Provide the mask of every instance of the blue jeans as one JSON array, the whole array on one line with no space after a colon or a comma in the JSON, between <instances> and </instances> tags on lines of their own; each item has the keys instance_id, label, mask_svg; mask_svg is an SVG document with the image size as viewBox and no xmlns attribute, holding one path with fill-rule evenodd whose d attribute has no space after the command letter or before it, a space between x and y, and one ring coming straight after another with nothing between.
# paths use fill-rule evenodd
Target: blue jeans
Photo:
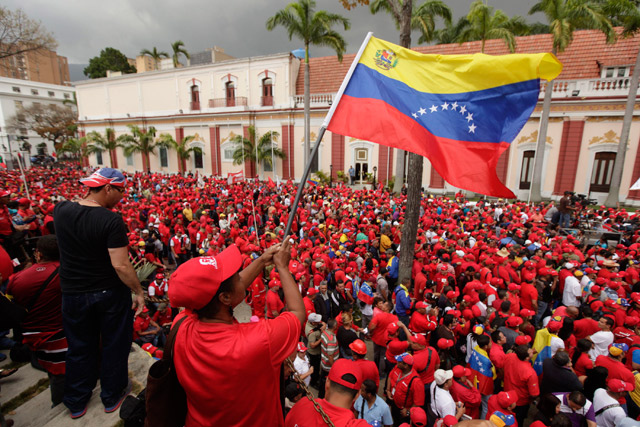
<instances>
[{"instance_id":1,"label":"blue jeans","mask_svg":"<svg viewBox=\"0 0 640 427\"><path fill-rule=\"evenodd\" d=\"M560 227L564 228L568 228L570 226L571 214L569 213L560 213Z\"/></svg>"},{"instance_id":2,"label":"blue jeans","mask_svg":"<svg viewBox=\"0 0 640 427\"><path fill-rule=\"evenodd\" d=\"M105 407L113 406L120 398L128 383L128 358L132 342L133 316L131 293L127 287L121 286L103 291L62 295L62 304L63 324L68 343L63 403L73 412L82 411L87 405L99 377L101 384L101 398Z\"/></svg>"}]
</instances>

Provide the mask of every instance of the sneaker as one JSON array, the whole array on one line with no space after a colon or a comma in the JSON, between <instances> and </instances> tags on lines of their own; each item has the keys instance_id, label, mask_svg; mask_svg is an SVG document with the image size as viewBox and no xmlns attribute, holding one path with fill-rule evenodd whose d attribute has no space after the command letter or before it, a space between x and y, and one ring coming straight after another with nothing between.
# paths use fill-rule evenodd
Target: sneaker
<instances>
[{"instance_id":1,"label":"sneaker","mask_svg":"<svg viewBox=\"0 0 640 427\"><path fill-rule=\"evenodd\" d=\"M87 411L87 407L89 406L87 406L81 411L75 412L71 412L71 418L73 419L77 419L85 415Z\"/></svg>"},{"instance_id":2,"label":"sneaker","mask_svg":"<svg viewBox=\"0 0 640 427\"><path fill-rule=\"evenodd\" d=\"M125 399L129 394L130 393L132 388L132 384L131 380L128 380L128 382L127 386L123 392L123 393L119 399L113 406L105 407L105 413L110 413L114 412L119 409L119 408Z\"/></svg>"}]
</instances>

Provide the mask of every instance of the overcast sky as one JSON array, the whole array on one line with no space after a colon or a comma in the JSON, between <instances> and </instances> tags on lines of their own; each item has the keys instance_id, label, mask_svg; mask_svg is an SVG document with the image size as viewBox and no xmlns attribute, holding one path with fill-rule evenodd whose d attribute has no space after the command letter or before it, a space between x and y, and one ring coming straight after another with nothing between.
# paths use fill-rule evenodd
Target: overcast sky
<instances>
[{"instance_id":1,"label":"overcast sky","mask_svg":"<svg viewBox=\"0 0 640 427\"><path fill-rule=\"evenodd\" d=\"M285 30L281 27L269 32L265 27L266 20L288 4L290 0L59 0L3 0L3 6L14 9L22 7L31 18L41 20L45 27L53 33L59 43L58 54L66 56L71 64L85 64L105 47L113 47L133 58L144 48L154 48L171 53L170 43L180 39L184 42L188 51L196 52L215 45L222 47L229 54L236 57L246 57L290 51L303 46L298 40L289 41ZM351 30L344 32L348 53L355 53L368 31L373 31L376 36L397 43L399 34L389 15L384 14L372 15L367 7L361 6L350 11L343 9L337 0L317 0L317 8L341 14L351 20ZM490 5L508 14L526 16L529 9L538 0L487 0ZM471 0L444 0L452 9L456 18L467 14ZM331 50L311 47L312 56L331 55ZM417 37L413 38L413 44L417 44Z\"/></svg>"}]
</instances>

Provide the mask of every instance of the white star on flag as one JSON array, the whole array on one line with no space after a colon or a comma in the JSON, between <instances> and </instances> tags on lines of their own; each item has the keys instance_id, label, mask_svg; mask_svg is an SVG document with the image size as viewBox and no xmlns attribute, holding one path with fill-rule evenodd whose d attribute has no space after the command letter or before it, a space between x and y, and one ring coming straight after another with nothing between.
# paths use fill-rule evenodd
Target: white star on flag
<instances>
[{"instance_id":1,"label":"white star on flag","mask_svg":"<svg viewBox=\"0 0 640 427\"><path fill-rule=\"evenodd\" d=\"M459 111L463 116L464 114L467 110L466 111L466 106L462 105L461 107L460 105L460 109Z\"/></svg>"},{"instance_id":2,"label":"white star on flag","mask_svg":"<svg viewBox=\"0 0 640 427\"><path fill-rule=\"evenodd\" d=\"M457 102L455 102L451 104L451 108L453 111L457 111L456 110L458 106Z\"/></svg>"},{"instance_id":3,"label":"white star on flag","mask_svg":"<svg viewBox=\"0 0 640 427\"><path fill-rule=\"evenodd\" d=\"M421 114L419 115L422 115L426 114L426 109L422 107L421 107L419 111L417 111Z\"/></svg>"},{"instance_id":4,"label":"white star on flag","mask_svg":"<svg viewBox=\"0 0 640 427\"><path fill-rule=\"evenodd\" d=\"M466 118L468 122L472 120L473 120L473 114L469 113Z\"/></svg>"},{"instance_id":5,"label":"white star on flag","mask_svg":"<svg viewBox=\"0 0 640 427\"><path fill-rule=\"evenodd\" d=\"M412 113L412 116L417 119L418 117L419 116L415 113Z\"/></svg>"},{"instance_id":6,"label":"white star on flag","mask_svg":"<svg viewBox=\"0 0 640 427\"><path fill-rule=\"evenodd\" d=\"M445 103L441 105L442 109L443 110L447 110L449 105L449 104L445 102Z\"/></svg>"},{"instance_id":7,"label":"white star on flag","mask_svg":"<svg viewBox=\"0 0 640 427\"><path fill-rule=\"evenodd\" d=\"M476 126L473 123L470 127L469 125L469 133L475 133Z\"/></svg>"},{"instance_id":8,"label":"white star on flag","mask_svg":"<svg viewBox=\"0 0 640 427\"><path fill-rule=\"evenodd\" d=\"M437 112L437 107L435 105L431 105L433 106L430 109L430 110L432 113Z\"/></svg>"}]
</instances>

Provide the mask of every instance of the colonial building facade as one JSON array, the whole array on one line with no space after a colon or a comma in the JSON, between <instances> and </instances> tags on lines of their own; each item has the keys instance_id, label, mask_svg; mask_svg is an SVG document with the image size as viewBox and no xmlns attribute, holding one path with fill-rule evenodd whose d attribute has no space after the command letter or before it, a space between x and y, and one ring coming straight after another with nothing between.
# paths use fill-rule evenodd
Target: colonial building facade
<instances>
[{"instance_id":1,"label":"colonial building facade","mask_svg":"<svg viewBox=\"0 0 640 427\"><path fill-rule=\"evenodd\" d=\"M289 54L275 54L258 57L235 59L212 64L86 81L76 83L81 133L113 127L117 135L128 132L127 125L153 126L161 133L170 133L177 141L189 135L195 136L191 144L203 149L202 155L193 155L186 169L209 175L223 176L243 169L247 177L274 178L299 180L303 174L304 118L303 114L304 68L300 60ZM604 36L596 31L577 31L571 47L558 56L565 68L553 85L553 96L544 157L543 197L555 198L567 189L603 200L608 192L622 125L624 110L634 64L640 45L640 37L621 39L614 44L606 44ZM358 181L363 182L367 174L375 171L376 179L383 183L394 176L396 150L369 142L326 132L320 144L318 159L313 169L336 175L354 165ZM528 198L533 170L544 92L547 85L543 83L538 108L497 164L498 175L523 201ZM315 142L317 134L354 56L346 54L341 64L335 57L311 58L311 145ZM286 158L274 162L273 170L267 165L255 165L248 161L235 166L232 156L235 146L231 141L235 135L248 136L250 126L254 127L258 136L273 130L280 135L272 142L284 151ZM638 120L640 104L636 105L622 181L621 199L628 204L640 204L640 191L628 191L629 187L640 177L640 124ZM517 38L517 53L551 52L550 35L536 35ZM446 183L425 158L422 185L431 193L453 192L457 190ZM480 52L480 41L461 44L420 47L415 50L425 53L450 54L475 53ZM174 152L160 149L151 158L151 171L178 172L178 159ZM140 155L128 157L119 148L115 158L118 167L130 171L147 169ZM486 42L485 54L508 54L503 41L495 40ZM107 157L91 156L91 165L105 164Z\"/></svg>"}]
</instances>

